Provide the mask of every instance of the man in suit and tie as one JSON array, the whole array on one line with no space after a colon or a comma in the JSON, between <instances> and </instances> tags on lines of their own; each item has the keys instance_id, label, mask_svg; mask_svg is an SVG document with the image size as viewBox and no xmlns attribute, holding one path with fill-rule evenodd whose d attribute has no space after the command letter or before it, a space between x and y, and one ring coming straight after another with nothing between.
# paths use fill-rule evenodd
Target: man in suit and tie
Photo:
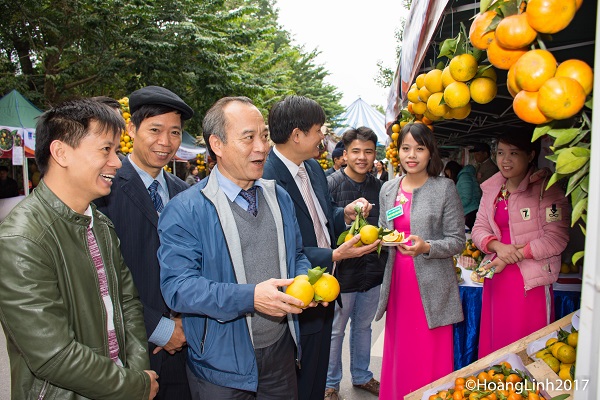
<instances>
[{"instance_id":1,"label":"man in suit and tie","mask_svg":"<svg viewBox=\"0 0 600 400\"><path fill-rule=\"evenodd\" d=\"M122 160L122 168L117 171L110 194L96 201L98 208L112 220L119 238L124 259L130 269L144 308L144 318L148 340L151 366L159 375L160 388L157 399L172 399L183 400L191 398L185 370L186 354L186 340L180 317L170 310L163 299L160 289L160 271L157 254L160 243L157 228L159 216L167 202L177 194L188 188L187 184L175 176L166 172L162 169L174 156L181 143L184 121L193 117L193 111L179 96L164 88L156 86L148 86L133 92L129 99L131 118L128 131L134 142L133 152Z\"/></svg>"},{"instance_id":2,"label":"man in suit and tie","mask_svg":"<svg viewBox=\"0 0 600 400\"><path fill-rule=\"evenodd\" d=\"M306 256L313 266L327 267L328 272L332 273L334 263L349 258L355 258L371 252L376 248L378 241L368 246L354 247L361 235L357 235L337 248L332 250L337 238L356 217L354 207L358 201L363 203L363 214L368 215L372 205L362 197L344 207L337 207L329 194L326 177L321 167L314 159L319 153L323 136L321 128L326 119L324 111L318 103L305 97L297 96L289 96L274 105L270 111L268 120L271 139L275 144L266 162L263 175L264 179L273 179L288 192L293 200ZM324 396L329 357L334 307L318 307L305 310L299 317L302 353L302 359L297 372L299 399L322 400Z\"/></svg>"}]
</instances>

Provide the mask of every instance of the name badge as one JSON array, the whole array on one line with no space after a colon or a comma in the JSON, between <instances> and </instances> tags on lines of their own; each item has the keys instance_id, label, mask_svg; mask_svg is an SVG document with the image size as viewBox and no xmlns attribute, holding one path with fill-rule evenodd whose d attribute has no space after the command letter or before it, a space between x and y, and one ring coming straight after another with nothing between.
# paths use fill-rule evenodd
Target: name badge
<instances>
[{"instance_id":1,"label":"name badge","mask_svg":"<svg viewBox=\"0 0 600 400\"><path fill-rule=\"evenodd\" d=\"M524 208L520 210L521 215L523 220L526 221L527 221L531 219L531 215L530 208Z\"/></svg>"},{"instance_id":2,"label":"name badge","mask_svg":"<svg viewBox=\"0 0 600 400\"><path fill-rule=\"evenodd\" d=\"M548 208L546 208L546 222L556 222L561 220L562 219L562 215L561 208L557 208L555 204L552 204L552 206Z\"/></svg>"},{"instance_id":3,"label":"name badge","mask_svg":"<svg viewBox=\"0 0 600 400\"><path fill-rule=\"evenodd\" d=\"M387 211L386 210L386 215L387 221L390 221L394 219L403 215L403 209L402 205L398 205L398 206L392 208Z\"/></svg>"}]
</instances>

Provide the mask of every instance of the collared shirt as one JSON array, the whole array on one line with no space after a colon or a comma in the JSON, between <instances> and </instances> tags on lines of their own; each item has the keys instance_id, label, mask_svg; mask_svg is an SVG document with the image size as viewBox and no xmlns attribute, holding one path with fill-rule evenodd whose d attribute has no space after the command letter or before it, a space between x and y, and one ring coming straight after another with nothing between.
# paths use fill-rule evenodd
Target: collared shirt
<instances>
[{"instance_id":1,"label":"collared shirt","mask_svg":"<svg viewBox=\"0 0 600 400\"><path fill-rule=\"evenodd\" d=\"M162 169L155 179L149 174L136 165L132 158L128 155L128 159L142 180L146 190L152 184L154 180L157 180L159 184L157 190L165 206L169 200L170 200L166 181L164 176L164 172ZM148 341L160 347L164 347L170 339L175 329L175 321L165 317L162 317L155 329L150 336ZM149 192L148 195L150 197Z\"/></svg>"},{"instance_id":2,"label":"collared shirt","mask_svg":"<svg viewBox=\"0 0 600 400\"><path fill-rule=\"evenodd\" d=\"M132 158L128 154L128 158L134 168L142 180L146 189L152 184L154 180L157 180L159 184L157 190L157 191L161 198L164 206L170 201L167 184L164 175L164 170L162 168L160 172L155 179L149 174L136 165Z\"/></svg>"},{"instance_id":3,"label":"collared shirt","mask_svg":"<svg viewBox=\"0 0 600 400\"><path fill-rule=\"evenodd\" d=\"M242 188L223 175L219 170L217 164L210 173L215 173L219 186L231 202L234 202L240 206L243 210L248 210L249 205L248 201L238 194L241 192ZM254 186L260 187L262 191L262 183L258 180L254 182ZM257 208L258 206L258 195L257 197Z\"/></svg>"},{"instance_id":4,"label":"collared shirt","mask_svg":"<svg viewBox=\"0 0 600 400\"><path fill-rule=\"evenodd\" d=\"M301 179L298 174L299 169L299 165L297 165L282 154L278 150L276 145L273 149L273 151L281 160L288 169L300 191L301 191ZM309 185L310 193L314 202L317 213L328 243L331 245L330 238L328 232L327 223L327 219L319 201L314 191L312 183ZM308 171L305 164L305 169Z\"/></svg>"}]
</instances>

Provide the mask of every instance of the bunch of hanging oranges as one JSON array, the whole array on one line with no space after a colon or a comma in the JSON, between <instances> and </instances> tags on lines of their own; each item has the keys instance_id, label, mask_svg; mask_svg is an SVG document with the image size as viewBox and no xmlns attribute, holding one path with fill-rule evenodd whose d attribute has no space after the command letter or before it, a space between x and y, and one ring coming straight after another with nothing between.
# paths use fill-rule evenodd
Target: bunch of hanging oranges
<instances>
[{"instance_id":1,"label":"bunch of hanging oranges","mask_svg":"<svg viewBox=\"0 0 600 400\"><path fill-rule=\"evenodd\" d=\"M582 60L572 59L566 60L559 64L551 52L546 49L538 34L555 34L568 26L584 0L529 0L523 3L517 0L495 1L488 9L477 16L470 27L469 38L472 45L481 50L486 50L490 63L500 69L508 70L507 84L509 92L513 97L513 109L519 118L529 123L538 124L569 118L578 113L583 108L587 95L591 94L593 83L593 69ZM533 48L537 42L538 48Z\"/></svg>"}]
</instances>

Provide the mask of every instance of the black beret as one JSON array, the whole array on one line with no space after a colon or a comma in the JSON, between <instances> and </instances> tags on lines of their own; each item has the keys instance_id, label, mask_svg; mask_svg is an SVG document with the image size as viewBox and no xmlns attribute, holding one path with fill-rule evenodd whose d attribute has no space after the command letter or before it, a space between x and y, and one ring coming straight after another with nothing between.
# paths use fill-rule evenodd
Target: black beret
<instances>
[{"instance_id":1,"label":"black beret","mask_svg":"<svg viewBox=\"0 0 600 400\"><path fill-rule=\"evenodd\" d=\"M169 90L158 86L148 86L133 92L129 97L129 106L131 114L135 113L141 106L151 104L169 107L181 113L183 120L189 120L194 114L193 109L186 104L181 98Z\"/></svg>"},{"instance_id":2,"label":"black beret","mask_svg":"<svg viewBox=\"0 0 600 400\"><path fill-rule=\"evenodd\" d=\"M337 147L332 151L331 156L332 154L332 158L338 158L343 156L343 145L340 149L340 147Z\"/></svg>"},{"instance_id":3,"label":"black beret","mask_svg":"<svg viewBox=\"0 0 600 400\"><path fill-rule=\"evenodd\" d=\"M483 151L484 152L491 153L490 146L486 143L482 142L478 142L473 145L473 148L468 151L471 152L479 152Z\"/></svg>"}]
</instances>

